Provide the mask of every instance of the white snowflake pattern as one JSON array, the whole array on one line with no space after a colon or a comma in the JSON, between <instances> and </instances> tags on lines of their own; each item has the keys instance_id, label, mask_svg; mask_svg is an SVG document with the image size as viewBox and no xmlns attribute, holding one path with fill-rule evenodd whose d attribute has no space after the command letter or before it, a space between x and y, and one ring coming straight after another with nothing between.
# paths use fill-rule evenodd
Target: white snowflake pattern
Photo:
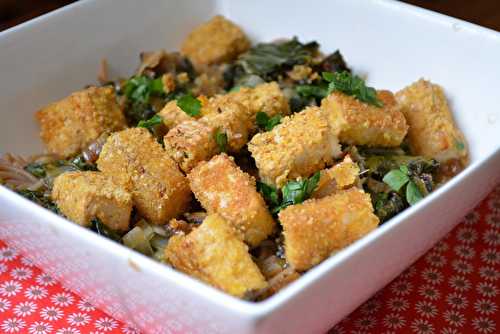
<instances>
[{"instance_id":1,"label":"white snowflake pattern","mask_svg":"<svg viewBox=\"0 0 500 334\"><path fill-rule=\"evenodd\" d=\"M444 252L448 250L449 248L449 247L448 243L442 240L441 239L432 249L432 251L440 252Z\"/></svg>"},{"instance_id":2,"label":"white snowflake pattern","mask_svg":"<svg viewBox=\"0 0 500 334\"><path fill-rule=\"evenodd\" d=\"M80 334L80 330L75 328L69 327L65 328L62 328L57 331L56 334Z\"/></svg>"},{"instance_id":3,"label":"white snowflake pattern","mask_svg":"<svg viewBox=\"0 0 500 334\"><path fill-rule=\"evenodd\" d=\"M368 317L363 317L355 321L355 326L363 330L368 330L374 327L376 327L375 326L377 322L375 317L371 316L366 316Z\"/></svg>"},{"instance_id":4,"label":"white snowflake pattern","mask_svg":"<svg viewBox=\"0 0 500 334\"><path fill-rule=\"evenodd\" d=\"M393 329L399 329L403 327L405 325L406 321L401 315L395 313L391 313L391 314L386 315L383 320L383 325L388 328Z\"/></svg>"},{"instance_id":5,"label":"white snowflake pattern","mask_svg":"<svg viewBox=\"0 0 500 334\"><path fill-rule=\"evenodd\" d=\"M48 292L45 288L37 286L32 286L28 288L27 288L24 294L26 298L33 300L37 300L45 298L48 294Z\"/></svg>"},{"instance_id":6,"label":"white snowflake pattern","mask_svg":"<svg viewBox=\"0 0 500 334\"><path fill-rule=\"evenodd\" d=\"M486 334L495 332L496 326L494 321L488 318L484 317L477 317L479 318L475 318L472 320L472 324L475 330L479 333L484 333Z\"/></svg>"},{"instance_id":7,"label":"white snowflake pattern","mask_svg":"<svg viewBox=\"0 0 500 334\"><path fill-rule=\"evenodd\" d=\"M500 274L495 268L486 266L480 268L479 271L480 276L485 280L487 280L496 281L500 276Z\"/></svg>"},{"instance_id":8,"label":"white snowflake pattern","mask_svg":"<svg viewBox=\"0 0 500 334\"><path fill-rule=\"evenodd\" d=\"M3 264L5 263L0 263L0 274L7 272L8 268L7 265Z\"/></svg>"},{"instance_id":9,"label":"white snowflake pattern","mask_svg":"<svg viewBox=\"0 0 500 334\"><path fill-rule=\"evenodd\" d=\"M478 213L475 211L471 211L471 212L467 214L464 218L464 222L465 224L470 226L475 224L479 221L480 217L479 213Z\"/></svg>"},{"instance_id":10,"label":"white snowflake pattern","mask_svg":"<svg viewBox=\"0 0 500 334\"><path fill-rule=\"evenodd\" d=\"M38 321L33 323L32 323L29 328L29 333L32 334L47 334L52 333L53 329L52 325L51 325L48 323Z\"/></svg>"},{"instance_id":11,"label":"white snowflake pattern","mask_svg":"<svg viewBox=\"0 0 500 334\"><path fill-rule=\"evenodd\" d=\"M56 284L56 280L55 280L49 275L45 273L41 273L41 274L37 276L36 281L39 285L46 286L52 286Z\"/></svg>"},{"instance_id":12,"label":"white snowflake pattern","mask_svg":"<svg viewBox=\"0 0 500 334\"><path fill-rule=\"evenodd\" d=\"M466 227L462 227L464 228L460 228L457 232L457 239L462 242L465 243L472 243L476 241L478 236L477 237L477 232L473 229Z\"/></svg>"},{"instance_id":13,"label":"white snowflake pattern","mask_svg":"<svg viewBox=\"0 0 500 334\"><path fill-rule=\"evenodd\" d=\"M381 306L379 301L376 299L371 299L361 306L360 310L363 314L367 315L375 313L379 310Z\"/></svg>"},{"instance_id":14,"label":"white snowflake pattern","mask_svg":"<svg viewBox=\"0 0 500 334\"><path fill-rule=\"evenodd\" d=\"M454 260L452 263L452 268L453 266L454 270L461 274L468 274L472 272L473 270L473 266L467 262L462 260Z\"/></svg>"},{"instance_id":15,"label":"white snowflake pattern","mask_svg":"<svg viewBox=\"0 0 500 334\"><path fill-rule=\"evenodd\" d=\"M434 328L432 324L426 320L422 319L417 319L412 322L411 327L414 332L418 334L429 334L434 333Z\"/></svg>"},{"instance_id":16,"label":"white snowflake pattern","mask_svg":"<svg viewBox=\"0 0 500 334\"><path fill-rule=\"evenodd\" d=\"M496 303L490 300L484 299L480 299L475 302L474 307L474 308L479 314L483 315L487 315L495 313L497 309Z\"/></svg>"},{"instance_id":17,"label":"white snowflake pattern","mask_svg":"<svg viewBox=\"0 0 500 334\"><path fill-rule=\"evenodd\" d=\"M403 298L395 297L396 298L391 298L387 303L388 308L392 311L397 312L399 312L407 310L409 308L409 304L407 300Z\"/></svg>"},{"instance_id":18,"label":"white snowflake pattern","mask_svg":"<svg viewBox=\"0 0 500 334\"><path fill-rule=\"evenodd\" d=\"M67 319L68 323L73 326L82 326L86 325L90 322L91 318L88 314L84 313L74 313L70 315L69 315Z\"/></svg>"},{"instance_id":19,"label":"white snowflake pattern","mask_svg":"<svg viewBox=\"0 0 500 334\"><path fill-rule=\"evenodd\" d=\"M38 307L37 304L27 301L29 302L22 302L15 306L14 309L14 313L15 315L20 317L24 317L28 316L32 314L36 311Z\"/></svg>"},{"instance_id":20,"label":"white snowflake pattern","mask_svg":"<svg viewBox=\"0 0 500 334\"><path fill-rule=\"evenodd\" d=\"M26 280L32 277L32 270L28 268L16 268L11 271L11 275L14 279L21 280Z\"/></svg>"},{"instance_id":21,"label":"white snowflake pattern","mask_svg":"<svg viewBox=\"0 0 500 334\"><path fill-rule=\"evenodd\" d=\"M447 327L448 328L443 328L441 332L441 334L460 334L456 329Z\"/></svg>"},{"instance_id":22,"label":"white snowflake pattern","mask_svg":"<svg viewBox=\"0 0 500 334\"><path fill-rule=\"evenodd\" d=\"M487 245L492 246L499 246L500 244L500 234L498 231L494 230L488 230L483 233L483 240Z\"/></svg>"},{"instance_id":23,"label":"white snowflake pattern","mask_svg":"<svg viewBox=\"0 0 500 334\"><path fill-rule=\"evenodd\" d=\"M95 310L95 307L89 302L82 299L78 304L77 307L82 311L86 312L90 312Z\"/></svg>"},{"instance_id":24,"label":"white snowflake pattern","mask_svg":"<svg viewBox=\"0 0 500 334\"><path fill-rule=\"evenodd\" d=\"M96 320L94 324L97 329L103 331L110 331L117 327L118 325L118 323L113 318L105 317L104 317L97 320Z\"/></svg>"},{"instance_id":25,"label":"white snowflake pattern","mask_svg":"<svg viewBox=\"0 0 500 334\"><path fill-rule=\"evenodd\" d=\"M400 277L403 278L410 278L414 276L416 274L417 270L413 267L410 267L408 268L400 274Z\"/></svg>"},{"instance_id":26,"label":"white snowflake pattern","mask_svg":"<svg viewBox=\"0 0 500 334\"><path fill-rule=\"evenodd\" d=\"M34 263L28 258L23 256L21 259L21 263L26 266L29 267L33 267L34 265Z\"/></svg>"},{"instance_id":27,"label":"white snowflake pattern","mask_svg":"<svg viewBox=\"0 0 500 334\"><path fill-rule=\"evenodd\" d=\"M61 319L63 317L64 313L60 308L54 307L46 307L41 310L40 315L43 319L49 321L53 321Z\"/></svg>"},{"instance_id":28,"label":"white snowflake pattern","mask_svg":"<svg viewBox=\"0 0 500 334\"><path fill-rule=\"evenodd\" d=\"M500 212L500 198L497 197L497 198L494 197L488 201L487 204L491 211L494 212Z\"/></svg>"},{"instance_id":29,"label":"white snowflake pattern","mask_svg":"<svg viewBox=\"0 0 500 334\"><path fill-rule=\"evenodd\" d=\"M8 299L0 298L0 313L6 312L6 311L10 309L11 303Z\"/></svg>"},{"instance_id":30,"label":"white snowflake pattern","mask_svg":"<svg viewBox=\"0 0 500 334\"><path fill-rule=\"evenodd\" d=\"M0 261L10 261L14 260L17 256L17 252L14 250L10 248L6 247L2 248L0 248Z\"/></svg>"},{"instance_id":31,"label":"white snowflake pattern","mask_svg":"<svg viewBox=\"0 0 500 334\"><path fill-rule=\"evenodd\" d=\"M440 284L443 280L443 274L439 271L433 268L427 268L422 272L422 276L424 280L430 284Z\"/></svg>"},{"instance_id":32,"label":"white snowflake pattern","mask_svg":"<svg viewBox=\"0 0 500 334\"><path fill-rule=\"evenodd\" d=\"M450 325L457 327L463 327L466 321L464 315L457 311L453 310L448 310L444 312L444 318L446 322Z\"/></svg>"},{"instance_id":33,"label":"white snowflake pattern","mask_svg":"<svg viewBox=\"0 0 500 334\"><path fill-rule=\"evenodd\" d=\"M493 249L485 249L481 254L481 259L486 263L490 265L494 265L500 263L500 254L497 250Z\"/></svg>"},{"instance_id":34,"label":"white snowflake pattern","mask_svg":"<svg viewBox=\"0 0 500 334\"><path fill-rule=\"evenodd\" d=\"M485 297L494 297L498 294L498 290L495 285L486 282L482 282L480 283L479 283L476 289L477 289L478 293Z\"/></svg>"},{"instance_id":35,"label":"white snowflake pattern","mask_svg":"<svg viewBox=\"0 0 500 334\"><path fill-rule=\"evenodd\" d=\"M423 317L428 318L432 318L436 316L437 314L437 307L431 303L426 301L419 301L415 306L415 308L418 314Z\"/></svg>"},{"instance_id":36,"label":"white snowflake pattern","mask_svg":"<svg viewBox=\"0 0 500 334\"><path fill-rule=\"evenodd\" d=\"M441 294L440 293L437 289L430 285L424 285L419 288L419 294L425 298L431 300L435 300L439 299Z\"/></svg>"},{"instance_id":37,"label":"white snowflake pattern","mask_svg":"<svg viewBox=\"0 0 500 334\"><path fill-rule=\"evenodd\" d=\"M467 307L468 303L467 299L462 295L457 293L452 293L447 296L446 300L448 304L450 307L458 309L463 309Z\"/></svg>"},{"instance_id":38,"label":"white snowflake pattern","mask_svg":"<svg viewBox=\"0 0 500 334\"><path fill-rule=\"evenodd\" d=\"M500 228L500 212L498 213L493 212L485 216L485 221L490 227L498 229Z\"/></svg>"},{"instance_id":39,"label":"white snowflake pattern","mask_svg":"<svg viewBox=\"0 0 500 334\"><path fill-rule=\"evenodd\" d=\"M62 293L58 293L53 295L51 298L52 303L57 306L64 307L71 305L74 301L74 297L69 293L64 292Z\"/></svg>"},{"instance_id":40,"label":"white snowflake pattern","mask_svg":"<svg viewBox=\"0 0 500 334\"><path fill-rule=\"evenodd\" d=\"M138 329L127 325L126 325L121 328L123 334L140 334ZM341 334L344 332L337 330L336 334ZM337 325L334 329L334 330L337 329ZM334 333L336 332L332 332L332 334Z\"/></svg>"},{"instance_id":41,"label":"white snowflake pattern","mask_svg":"<svg viewBox=\"0 0 500 334\"><path fill-rule=\"evenodd\" d=\"M468 245L462 244L463 245L459 245L454 248L455 253L460 257L464 259L473 259L476 253L474 249Z\"/></svg>"},{"instance_id":42,"label":"white snowflake pattern","mask_svg":"<svg viewBox=\"0 0 500 334\"><path fill-rule=\"evenodd\" d=\"M398 280L391 284L391 291L395 294L399 296L405 296L411 293L412 289L413 291L412 284L409 282Z\"/></svg>"},{"instance_id":43,"label":"white snowflake pattern","mask_svg":"<svg viewBox=\"0 0 500 334\"><path fill-rule=\"evenodd\" d=\"M456 290L461 292L469 290L471 288L471 284L469 280L464 277L456 275L454 275L449 279L449 283L452 288Z\"/></svg>"},{"instance_id":44,"label":"white snowflake pattern","mask_svg":"<svg viewBox=\"0 0 500 334\"><path fill-rule=\"evenodd\" d=\"M10 318L3 321L1 326L0 326L4 332L5 333L21 333L21 331L26 325L24 321L24 320L16 318Z\"/></svg>"},{"instance_id":45,"label":"white snowflake pattern","mask_svg":"<svg viewBox=\"0 0 500 334\"><path fill-rule=\"evenodd\" d=\"M7 297L11 297L16 295L20 292L22 288L22 284L16 281L12 280L8 281L7 281L0 285L0 295Z\"/></svg>"},{"instance_id":46,"label":"white snowflake pattern","mask_svg":"<svg viewBox=\"0 0 500 334\"><path fill-rule=\"evenodd\" d=\"M440 268L444 266L445 265L447 261L445 257L444 256L440 254L435 252L431 252L426 256L426 260L429 265Z\"/></svg>"}]
</instances>

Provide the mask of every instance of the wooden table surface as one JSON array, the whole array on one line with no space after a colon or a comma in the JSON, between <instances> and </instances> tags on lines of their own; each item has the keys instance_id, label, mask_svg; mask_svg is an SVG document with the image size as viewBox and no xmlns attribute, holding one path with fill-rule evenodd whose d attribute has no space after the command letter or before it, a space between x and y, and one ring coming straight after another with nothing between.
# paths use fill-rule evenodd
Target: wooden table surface
<instances>
[{"instance_id":1,"label":"wooden table surface","mask_svg":"<svg viewBox=\"0 0 500 334\"><path fill-rule=\"evenodd\" d=\"M500 31L500 0L408 0L403 2L405 2L446 14L455 17L481 25L495 30ZM0 0L0 31L23 22L37 16L73 2L72 0L38 0L34 1L24 0Z\"/></svg>"}]
</instances>

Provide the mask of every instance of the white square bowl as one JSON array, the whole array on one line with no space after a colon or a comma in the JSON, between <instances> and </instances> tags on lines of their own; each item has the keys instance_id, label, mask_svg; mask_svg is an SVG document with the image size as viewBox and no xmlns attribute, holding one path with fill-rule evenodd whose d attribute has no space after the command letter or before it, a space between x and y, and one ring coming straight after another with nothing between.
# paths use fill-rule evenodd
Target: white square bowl
<instances>
[{"instance_id":1,"label":"white square bowl","mask_svg":"<svg viewBox=\"0 0 500 334\"><path fill-rule=\"evenodd\" d=\"M33 114L37 109L90 83L94 83L101 58L108 58L113 74L130 75L137 64L139 51L163 48L174 50L190 29L217 13L225 15L242 26L254 40L268 40L296 35L302 40L318 40L326 53L339 48L356 72L369 74L369 83L377 87L396 90L421 77L429 78L445 87L457 120L469 143L472 163L465 171L419 203L336 255L311 270L300 279L266 301L255 303L238 300L63 219L0 186L0 238L7 241L64 284L120 320L135 325L147 333L319 333L329 328L392 279L433 245L500 180L500 65L500 34L465 22L396 2L368 0L306 1L184 1L152 0L145 2L130 0L89 0L80 2L0 33L0 153L10 152L28 154L42 151Z\"/></svg>"}]
</instances>

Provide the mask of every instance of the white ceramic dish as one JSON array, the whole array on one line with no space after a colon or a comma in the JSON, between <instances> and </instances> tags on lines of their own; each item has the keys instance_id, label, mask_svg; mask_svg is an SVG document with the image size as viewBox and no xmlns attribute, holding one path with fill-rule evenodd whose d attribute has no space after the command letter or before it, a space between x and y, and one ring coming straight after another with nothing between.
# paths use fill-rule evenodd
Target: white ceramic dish
<instances>
[{"instance_id":1,"label":"white ceramic dish","mask_svg":"<svg viewBox=\"0 0 500 334\"><path fill-rule=\"evenodd\" d=\"M327 53L339 48L356 71L369 74L369 82L377 87L396 90L423 76L445 86L458 122L470 144L472 163L465 171L417 205L407 210L366 237L316 267L278 294L260 304L238 300L71 223L0 186L0 238L19 249L36 263L71 288L117 318L137 326L147 333L322 333L393 278L439 239L500 180L500 96L497 91L500 84L500 34L468 23L396 2L359 0L315 1L182 1L152 0L142 4L132 0L89 0L80 2L0 33L0 152L35 153L42 149L32 115L38 108L94 81L101 58L108 58L114 73L129 75L138 63L138 55L141 50L177 49L182 37L197 24L217 13L225 15L237 22L256 40L269 40L279 37L298 35L302 40L317 39Z\"/></svg>"}]
</instances>

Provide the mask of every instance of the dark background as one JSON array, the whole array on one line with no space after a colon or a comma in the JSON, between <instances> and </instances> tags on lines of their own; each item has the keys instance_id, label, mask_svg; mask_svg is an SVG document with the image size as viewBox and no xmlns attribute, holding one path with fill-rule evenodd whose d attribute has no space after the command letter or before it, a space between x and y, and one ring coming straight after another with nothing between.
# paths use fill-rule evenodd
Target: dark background
<instances>
[{"instance_id":1,"label":"dark background","mask_svg":"<svg viewBox=\"0 0 500 334\"><path fill-rule=\"evenodd\" d=\"M409 3L469 21L495 30L500 31L500 0L409 0L404 2ZM70 0L0 0L0 31L70 3L75 2Z\"/></svg>"}]
</instances>

